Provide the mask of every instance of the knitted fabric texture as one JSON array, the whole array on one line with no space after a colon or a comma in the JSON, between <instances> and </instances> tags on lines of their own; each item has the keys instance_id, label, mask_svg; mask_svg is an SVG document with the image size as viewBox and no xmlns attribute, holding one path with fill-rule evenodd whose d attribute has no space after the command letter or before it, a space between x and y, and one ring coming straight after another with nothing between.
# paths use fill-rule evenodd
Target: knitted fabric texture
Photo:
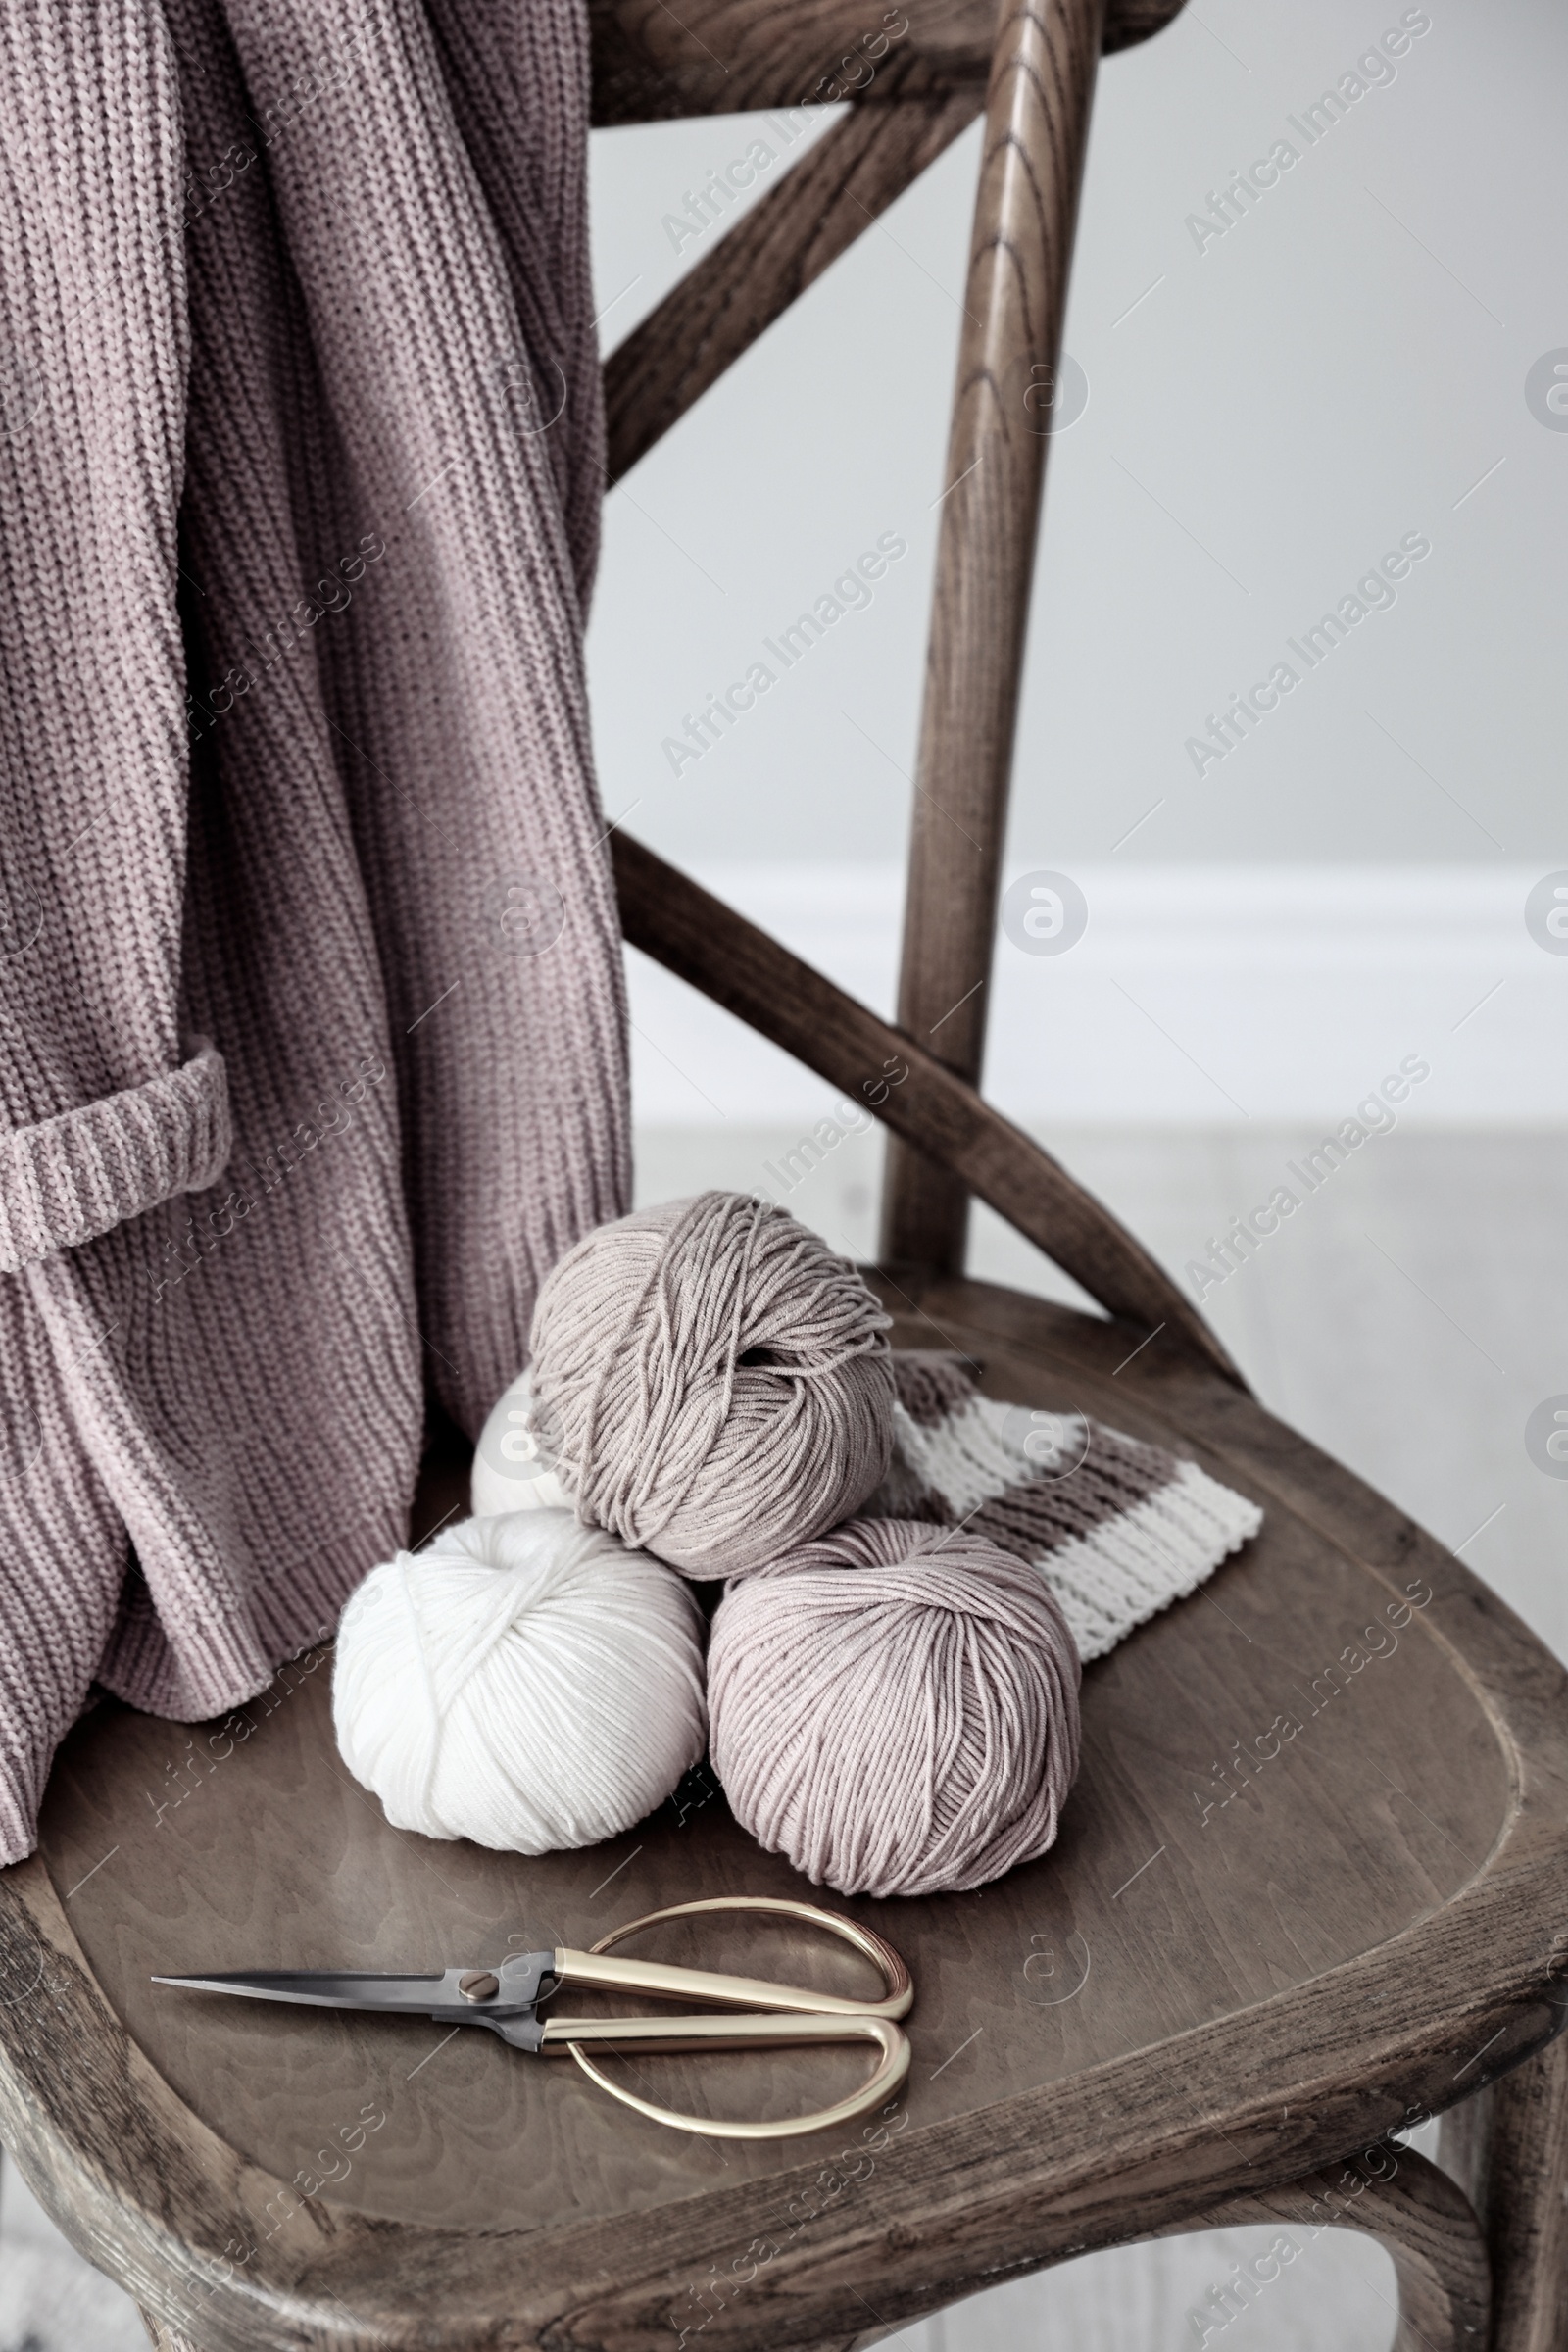
<instances>
[{"instance_id":1,"label":"knitted fabric texture","mask_svg":"<svg viewBox=\"0 0 1568 2352\"><path fill-rule=\"evenodd\" d=\"M11 691L0 724L0 1862L28 1850L48 1761L95 1678L139 1706L195 1718L243 1700L405 1540L428 1381L470 1433L522 1358L537 1281L583 1231L624 1210L628 1189L624 1026L616 913L588 745L580 634L596 558L603 431L585 232L587 29L576 0L42 0L0 17L0 293L5 328L0 399L0 595Z\"/></svg>"},{"instance_id":2,"label":"knitted fabric texture","mask_svg":"<svg viewBox=\"0 0 1568 2352\"><path fill-rule=\"evenodd\" d=\"M1196 1588L1262 1525L1260 1507L1210 1478L1195 1464L1074 1413L1052 1414L983 1396L959 1360L940 1353L903 1350L892 1357L896 1390L894 1459L888 1477L864 1507L864 1515L958 1525L1038 1567L1056 1600L1085 1664L1104 1654L1143 1623Z\"/></svg>"}]
</instances>

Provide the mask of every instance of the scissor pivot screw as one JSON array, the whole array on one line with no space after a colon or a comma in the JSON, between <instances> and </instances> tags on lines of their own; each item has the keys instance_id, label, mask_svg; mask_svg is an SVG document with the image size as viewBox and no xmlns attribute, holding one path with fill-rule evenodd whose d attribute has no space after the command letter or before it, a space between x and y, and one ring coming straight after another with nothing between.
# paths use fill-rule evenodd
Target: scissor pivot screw
<instances>
[{"instance_id":1,"label":"scissor pivot screw","mask_svg":"<svg viewBox=\"0 0 1568 2352\"><path fill-rule=\"evenodd\" d=\"M501 1989L498 1976L488 1972L470 1972L460 1978L459 1990L463 1997L473 2002L483 2002L495 1998Z\"/></svg>"}]
</instances>

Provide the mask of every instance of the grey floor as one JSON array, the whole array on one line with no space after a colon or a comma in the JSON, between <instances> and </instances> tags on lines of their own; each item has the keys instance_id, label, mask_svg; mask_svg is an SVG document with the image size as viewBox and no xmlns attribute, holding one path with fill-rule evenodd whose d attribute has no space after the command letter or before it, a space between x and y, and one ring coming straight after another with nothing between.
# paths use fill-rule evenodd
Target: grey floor
<instances>
[{"instance_id":1,"label":"grey floor","mask_svg":"<svg viewBox=\"0 0 1568 2352\"><path fill-rule=\"evenodd\" d=\"M1567 1390L1568 1131L1396 1132L1372 1141L1206 1301L1215 1323L1267 1404L1397 1499L1488 1580L1560 1654L1568 1655L1568 1582L1562 1575L1568 1482L1542 1474L1525 1449L1525 1422L1538 1403ZM1092 2257L981 2295L888 2340L915 2352L1160 2352L1223 2342L1224 2352L1384 2352L1394 2334L1394 2278L1386 2255L1339 2230L1306 2245L1250 2308L1225 2326L1194 2316L1269 2232L1207 2234ZM1265 1200L1308 1136L1253 1125L1242 1131L1083 1129L1044 1140L1177 1271L1232 1214ZM0 2352L128 2352L146 2341L129 2302L63 2244L7 2163L0 2200ZM651 1201L711 1183L757 1188L798 1134L731 1123L720 1130L652 1129L639 1136L639 1196ZM787 1198L794 1210L853 1252L870 1251L879 1170L877 1139L850 1137ZM1071 1296L1037 1256L982 1212L973 1232L972 1270L1024 1287Z\"/></svg>"}]
</instances>

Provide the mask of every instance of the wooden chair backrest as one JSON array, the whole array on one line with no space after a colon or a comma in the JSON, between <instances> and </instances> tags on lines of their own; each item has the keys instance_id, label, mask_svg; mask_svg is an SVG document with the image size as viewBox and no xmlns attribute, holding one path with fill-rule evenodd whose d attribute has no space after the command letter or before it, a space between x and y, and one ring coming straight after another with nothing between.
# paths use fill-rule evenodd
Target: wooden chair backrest
<instances>
[{"instance_id":1,"label":"wooden chair backrest","mask_svg":"<svg viewBox=\"0 0 1568 2352\"><path fill-rule=\"evenodd\" d=\"M676 13L659 0L588 0L593 45L593 119L596 127L821 102L841 94L884 104L972 92L977 112L990 80L999 25L997 0L691 0ZM1107 54L1142 41L1171 22L1184 0L1106 0L1099 48ZM905 19L909 29L877 55L872 38L882 24L884 9ZM857 60L871 63L876 73L864 78Z\"/></svg>"},{"instance_id":2,"label":"wooden chair backrest","mask_svg":"<svg viewBox=\"0 0 1568 2352\"><path fill-rule=\"evenodd\" d=\"M942 514L918 763L896 1031L887 1027L623 836L615 840L616 868L626 936L861 1100L890 1044L919 1080L870 1104L893 1129L884 1196L883 1262L960 1271L970 1192L990 1200L1110 1308L1236 1374L1218 1342L1162 1270L1064 1171L979 1102L1000 871L1048 432L1098 56L1148 36L1178 13L1178 0L906 0L878 14L871 0L688 0L678 15L660 0L593 0L595 122L616 123L852 98L851 110L676 287L607 362L608 480L616 481L980 112L986 116Z\"/></svg>"}]
</instances>

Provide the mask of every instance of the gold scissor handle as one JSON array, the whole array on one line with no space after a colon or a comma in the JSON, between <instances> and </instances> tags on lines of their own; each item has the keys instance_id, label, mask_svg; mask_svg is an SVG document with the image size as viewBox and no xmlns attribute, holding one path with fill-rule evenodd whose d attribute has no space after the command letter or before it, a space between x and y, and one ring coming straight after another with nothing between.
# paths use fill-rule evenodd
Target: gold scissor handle
<instances>
[{"instance_id":1,"label":"gold scissor handle","mask_svg":"<svg viewBox=\"0 0 1568 2352\"><path fill-rule=\"evenodd\" d=\"M553 1972L562 1984L752 2010L894 2018L906 2016L913 2001L913 1983L902 1958L880 1936L853 1921L805 1902L788 1898L737 1896L702 1899L657 1911L614 1930L585 1953L564 1948L555 1951ZM783 1984L646 1961L615 1960L605 1957L612 1946L649 1927L666 1920L717 1912L741 1912L796 1919L839 1936L872 1962L883 1978L887 1994L879 2001L849 1998Z\"/></svg>"},{"instance_id":2,"label":"gold scissor handle","mask_svg":"<svg viewBox=\"0 0 1568 2352\"><path fill-rule=\"evenodd\" d=\"M880 1936L851 1920L793 1899L736 1896L702 1899L652 1913L613 1931L585 1954L557 1952L564 1982L745 2008L754 2013L711 2018L551 2020L543 2028L545 2048L567 2048L585 2075L608 2094L658 2123L712 2137L770 2139L801 2135L835 2127L890 2100L906 2077L911 2057L907 2038L894 2021L912 2006L913 1984L902 1957ZM855 2092L827 2108L797 2118L763 2122L726 2121L685 2115L646 2100L610 2080L585 2053L583 2043L646 2049L690 2050L814 2044L860 2038L877 2043L882 2055L869 2080ZM717 1912L750 1912L798 1920L838 1936L877 1966L887 1989L882 2001L860 2003L826 1993L652 1963L618 1963L603 1958L612 1945L662 1921Z\"/></svg>"},{"instance_id":3,"label":"gold scissor handle","mask_svg":"<svg viewBox=\"0 0 1568 2352\"><path fill-rule=\"evenodd\" d=\"M712 2137L770 2139L802 2135L840 2125L889 2101L907 2076L911 2056L907 2038L897 2023L877 2015L760 2015L627 2020L550 2020L543 2029L543 2048L566 2048L589 2079L608 2094L660 2124ZM584 2042L620 2050L689 2050L776 2047L838 2042L860 2038L878 2044L882 2057L869 2080L856 2091L828 2108L798 2118L754 2122L689 2116L647 2100L611 2080L586 2053Z\"/></svg>"}]
</instances>

